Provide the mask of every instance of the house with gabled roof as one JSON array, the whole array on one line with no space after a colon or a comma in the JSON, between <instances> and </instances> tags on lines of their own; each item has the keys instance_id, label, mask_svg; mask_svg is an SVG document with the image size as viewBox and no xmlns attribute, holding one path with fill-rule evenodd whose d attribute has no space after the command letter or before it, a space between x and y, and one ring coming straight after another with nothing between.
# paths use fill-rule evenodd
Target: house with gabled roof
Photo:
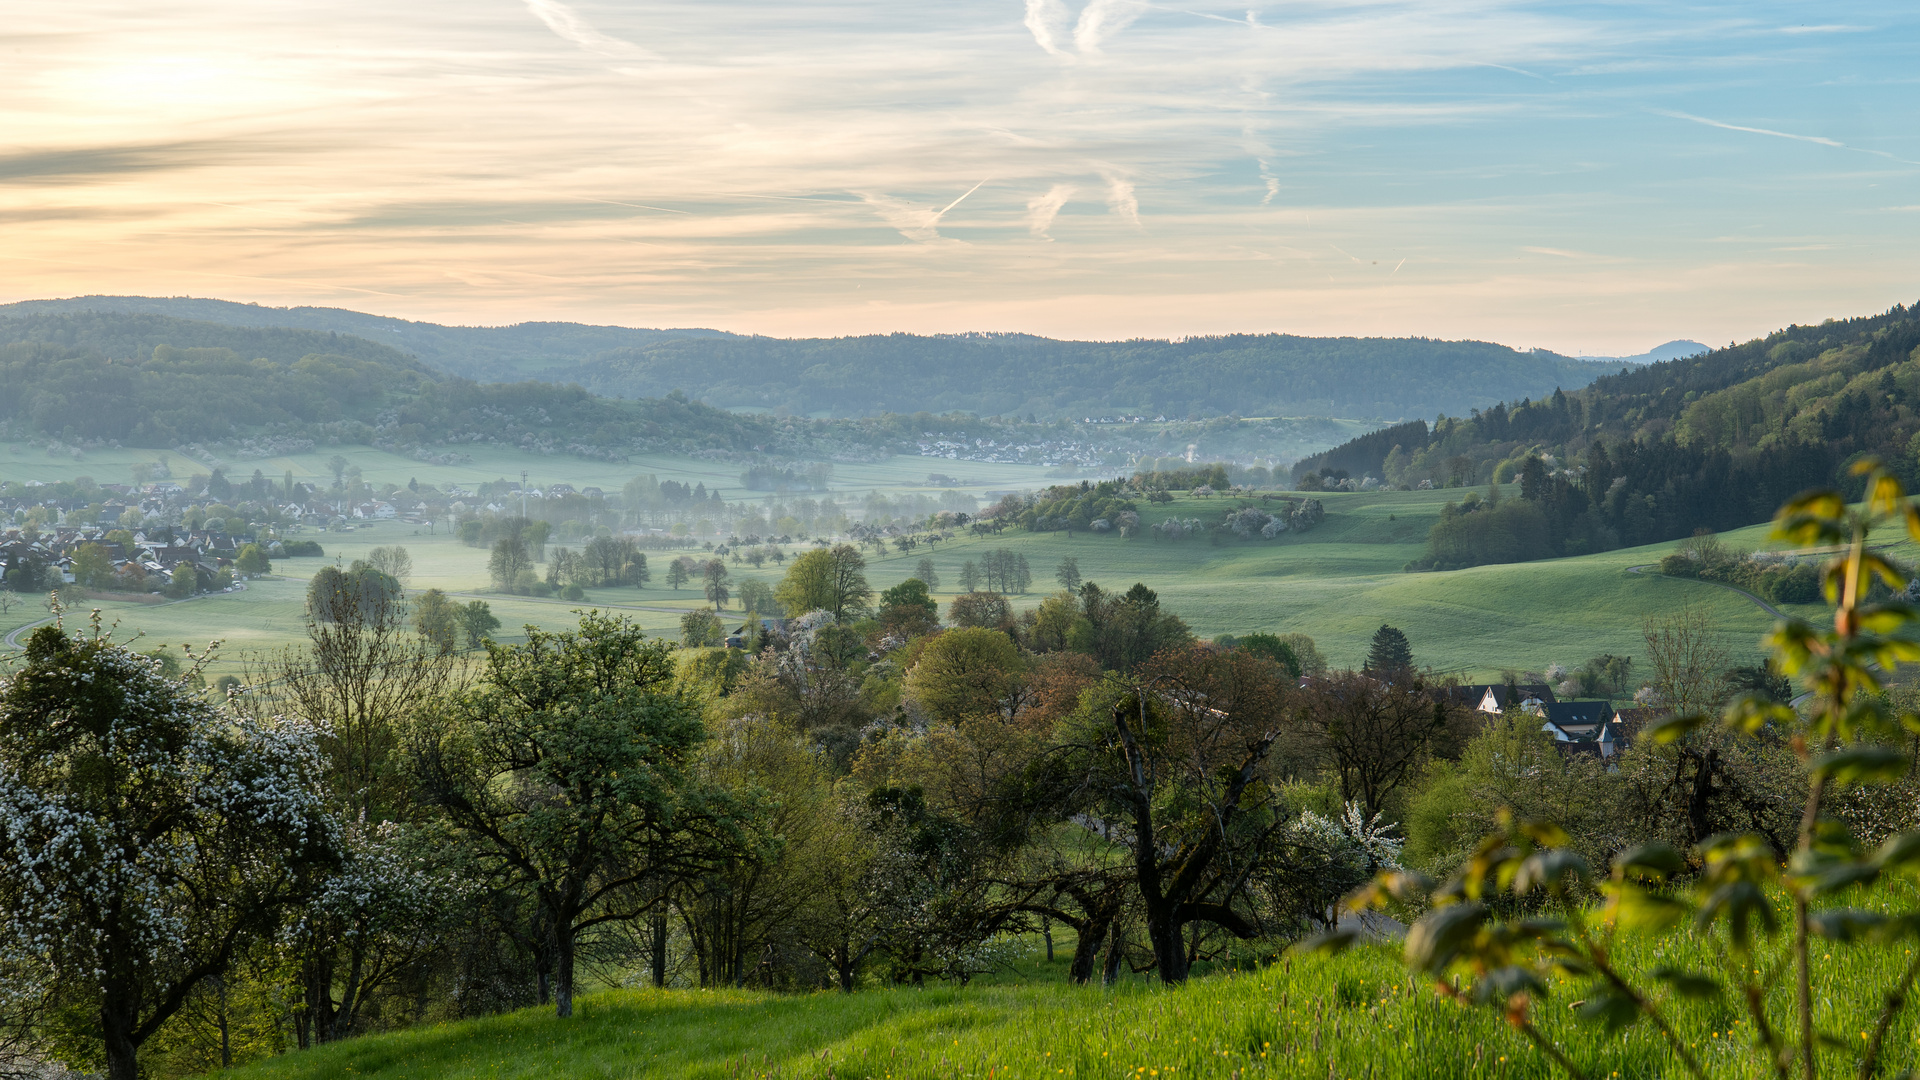
<instances>
[{"instance_id":1,"label":"house with gabled roof","mask_svg":"<svg viewBox=\"0 0 1920 1080\"><path fill-rule=\"evenodd\" d=\"M1463 685L1447 689L1449 699L1482 712L1498 715L1513 707L1528 708L1555 702L1556 698L1551 687L1544 683L1511 684L1510 683Z\"/></svg>"},{"instance_id":2,"label":"house with gabled roof","mask_svg":"<svg viewBox=\"0 0 1920 1080\"><path fill-rule=\"evenodd\" d=\"M1542 731L1554 737L1556 743L1565 753L1594 754L1603 759L1611 758L1628 743L1621 739L1612 721L1618 712L1606 701L1549 702L1526 710L1543 718Z\"/></svg>"}]
</instances>

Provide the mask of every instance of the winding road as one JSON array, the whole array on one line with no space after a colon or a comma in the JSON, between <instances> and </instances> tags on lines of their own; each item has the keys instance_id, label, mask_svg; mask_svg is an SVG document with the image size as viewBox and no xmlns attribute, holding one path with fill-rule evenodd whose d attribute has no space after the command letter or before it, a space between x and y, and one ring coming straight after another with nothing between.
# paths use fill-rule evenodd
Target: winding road
<instances>
[{"instance_id":1,"label":"winding road","mask_svg":"<svg viewBox=\"0 0 1920 1080\"><path fill-rule=\"evenodd\" d=\"M1774 617L1781 619L1790 617L1762 598L1747 590L1727 583L1700 578L1675 579L1676 580L1692 580L1730 590L1746 598ZM1654 576L1665 576L1652 569L1658 564L1642 564L1626 568L1628 572L1638 574L1652 572Z\"/></svg>"},{"instance_id":2,"label":"winding road","mask_svg":"<svg viewBox=\"0 0 1920 1080\"><path fill-rule=\"evenodd\" d=\"M20 637L36 628L53 623L58 616L51 616L18 626L0 639L6 650L13 651L23 648L19 640ZM215 594L207 593L173 600L169 600L150 606L169 606L175 604L192 602ZM246 584L242 582L235 585L235 591L246 591ZM82 606L78 608L70 608L67 610L91 610L84 608L85 601L82 601Z\"/></svg>"},{"instance_id":3,"label":"winding road","mask_svg":"<svg viewBox=\"0 0 1920 1080\"><path fill-rule=\"evenodd\" d=\"M18 650L23 647L18 640L21 635L38 627L53 622L55 617L50 617L25 624L7 633L2 640L6 649L10 651Z\"/></svg>"}]
</instances>

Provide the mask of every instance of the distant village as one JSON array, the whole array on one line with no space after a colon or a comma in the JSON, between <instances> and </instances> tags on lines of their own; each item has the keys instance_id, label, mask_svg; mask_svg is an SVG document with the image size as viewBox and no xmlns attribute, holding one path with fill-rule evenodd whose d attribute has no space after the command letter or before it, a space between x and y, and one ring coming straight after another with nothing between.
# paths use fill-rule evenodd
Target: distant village
<instances>
[{"instance_id":1,"label":"distant village","mask_svg":"<svg viewBox=\"0 0 1920 1080\"><path fill-rule=\"evenodd\" d=\"M604 494L599 488L557 483L537 488L502 482L503 491L484 497L456 485L373 488L357 483L330 493L309 483L268 481L257 472L252 480L233 484L217 471L185 485L169 478L140 484L10 482L0 487L0 511L11 524L0 530L0 579L15 593L42 592L74 584L120 592L175 592L181 595L234 588L273 559L322 554L318 542L299 538L308 531L348 531L371 523L397 522L431 530L451 516L519 510L516 502L538 500L540 507L588 514Z\"/></svg>"}]
</instances>

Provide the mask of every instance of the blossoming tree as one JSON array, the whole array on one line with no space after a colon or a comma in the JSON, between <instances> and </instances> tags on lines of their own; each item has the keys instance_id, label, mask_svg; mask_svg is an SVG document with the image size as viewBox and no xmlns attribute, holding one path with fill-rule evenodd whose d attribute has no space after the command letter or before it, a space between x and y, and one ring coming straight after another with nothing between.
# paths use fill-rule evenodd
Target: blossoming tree
<instances>
[{"instance_id":1,"label":"blossoming tree","mask_svg":"<svg viewBox=\"0 0 1920 1080\"><path fill-rule=\"evenodd\" d=\"M245 717L209 702L182 677L166 678L158 662L113 642L95 619L91 632L75 636L56 624L33 632L18 670L0 680L0 956L8 968L36 975L0 989L0 997L60 1002L64 1014L96 1018L100 1057L109 1080L135 1080L139 1050L204 981L221 973L251 938L271 932L287 908L301 900L308 869L334 859L335 837L322 810L315 729L301 722Z\"/></svg>"}]
</instances>

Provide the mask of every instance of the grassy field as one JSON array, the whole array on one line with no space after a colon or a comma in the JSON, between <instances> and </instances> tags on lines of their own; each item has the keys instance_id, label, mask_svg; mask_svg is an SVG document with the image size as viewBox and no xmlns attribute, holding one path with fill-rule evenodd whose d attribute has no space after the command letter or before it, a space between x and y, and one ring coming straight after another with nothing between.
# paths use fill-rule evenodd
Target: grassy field
<instances>
[{"instance_id":1,"label":"grassy field","mask_svg":"<svg viewBox=\"0 0 1920 1080\"><path fill-rule=\"evenodd\" d=\"M1692 604L1705 611L1742 663L1758 655L1758 640L1774 620L1752 602L1722 587L1628 571L1629 567L1656 562L1673 547L1665 544L1582 557L1436 573L1406 573L1403 566L1423 553L1425 535L1445 502L1460 492L1385 492L1322 495L1329 516L1317 530L1268 541L1123 539L1109 535L1011 532L996 538L955 538L932 553L944 586L951 589L961 563L996 547L1024 553L1035 575L1035 593L1018 601L1029 605L1053 587L1052 571L1067 555L1076 558L1083 576L1113 589L1144 581L1202 636L1260 631L1309 633L1334 665L1360 664L1372 634L1385 622L1406 631L1422 664L1471 678L1494 678L1505 667L1540 670L1554 660L1574 666L1601 652L1630 656L1642 651L1641 620ZM870 576L878 588L910 575L924 550L870 559ZM1223 501L1184 498L1142 514L1149 523L1171 515L1217 518ZM1765 525L1726 534L1731 546L1765 547Z\"/></svg>"},{"instance_id":2,"label":"grassy field","mask_svg":"<svg viewBox=\"0 0 1920 1080\"><path fill-rule=\"evenodd\" d=\"M521 453L503 448L474 446L464 451L473 461L454 465L433 464L365 446L322 447L310 453L259 459L232 459L227 470L230 479L245 479L256 469L277 482L290 470L296 481L331 485L333 477L327 462L337 454L361 469L365 482L404 484L413 479L439 486L454 482L466 486L503 479L518 480L523 470L535 485L563 482L617 491L638 474L721 489L731 498L747 494L739 484L740 466L673 455L644 455L623 463ZM934 472L959 480L958 489L981 495L988 491L1036 488L1050 482L1048 467L897 456L875 463L834 463L834 491L938 491L926 478ZM142 449L106 449L87 452L84 458L52 457L32 446L12 445L0 451L0 480L56 482L86 475L101 483L130 483L133 465L166 459L175 478L209 472L211 467L173 452Z\"/></svg>"},{"instance_id":3,"label":"grassy field","mask_svg":"<svg viewBox=\"0 0 1920 1080\"><path fill-rule=\"evenodd\" d=\"M1671 544L1580 557L1439 573L1405 573L1444 502L1459 492L1324 494L1328 519L1317 529L1268 541L1122 539L1114 535L1010 532L997 537L961 537L908 553L869 554L869 579L880 590L912 575L921 557L932 557L942 582L941 600L951 599L962 563L999 547L1023 553L1035 576L1033 592L1013 598L1017 607L1032 606L1054 588L1053 571L1066 556L1075 557L1085 578L1118 590L1143 581L1202 636L1261 631L1309 633L1334 665L1358 665L1376 628L1387 622L1407 632L1420 663L1470 680L1495 678L1504 669L1541 670L1552 661L1576 665L1597 654L1634 655L1642 651L1640 628L1645 616L1669 614L1690 603L1707 613L1738 662L1751 662L1772 617L1738 593L1706 583L1628 572L1633 566L1657 562ZM487 599L504 625L501 641L519 640L522 623L551 627L573 620L572 608L595 605L625 610L650 631L672 633L680 612L703 603L697 589L668 590L661 584L668 553L654 553L654 583L646 589L593 589L583 603L486 595L486 552L418 527L389 521L347 533L319 534L327 559L284 559L274 567L279 580L255 581L244 591L161 605L102 603L106 616L159 642L226 640L225 657L216 674L237 666L246 656L299 641L305 580L325 562L349 563L377 545L404 545L415 560L411 586ZM1217 518L1225 500L1184 498L1142 514L1149 523L1170 516ZM0 634L46 615L28 604L0 616ZM1765 548L1765 525L1726 534L1728 544ZM782 570L771 562L762 569L732 567L733 580L777 580Z\"/></svg>"},{"instance_id":4,"label":"grassy field","mask_svg":"<svg viewBox=\"0 0 1920 1080\"><path fill-rule=\"evenodd\" d=\"M1301 957L1249 972L1216 974L1171 991L1135 977L1110 990L1068 985L1059 977L1065 962L1028 961L1023 979L969 987L780 995L747 991L609 990L582 997L574 1020L560 1021L543 1009L356 1040L260 1062L227 1074L239 1080L312 1080L348 1076L400 1080L560 1080L656 1077L715 1078L1150 1078L1336 1077L1375 1080L1563 1076L1494 1010L1454 1005L1405 973L1394 946L1376 944L1336 957ZM1593 1078L1684 1076L1678 1061L1646 1022L1614 1036L1574 1016L1567 1004L1583 997L1581 983L1560 980L1534 1014L1537 1026ZM1877 990L1891 982L1907 959L1898 950L1855 947L1816 954L1816 1027L1843 1039L1848 1048L1823 1054L1828 1075L1852 1075L1849 1055ZM1714 1076L1761 1075L1744 1009L1735 999L1660 1003ZM1670 962L1698 972L1719 970L1707 942L1683 930L1663 940L1628 940L1614 950L1615 961L1631 972ZM1888 1034L1885 1075L1913 1065L1920 1035L1911 1007ZM1782 979L1770 999L1782 1011L1790 1001L1791 981Z\"/></svg>"}]
</instances>

